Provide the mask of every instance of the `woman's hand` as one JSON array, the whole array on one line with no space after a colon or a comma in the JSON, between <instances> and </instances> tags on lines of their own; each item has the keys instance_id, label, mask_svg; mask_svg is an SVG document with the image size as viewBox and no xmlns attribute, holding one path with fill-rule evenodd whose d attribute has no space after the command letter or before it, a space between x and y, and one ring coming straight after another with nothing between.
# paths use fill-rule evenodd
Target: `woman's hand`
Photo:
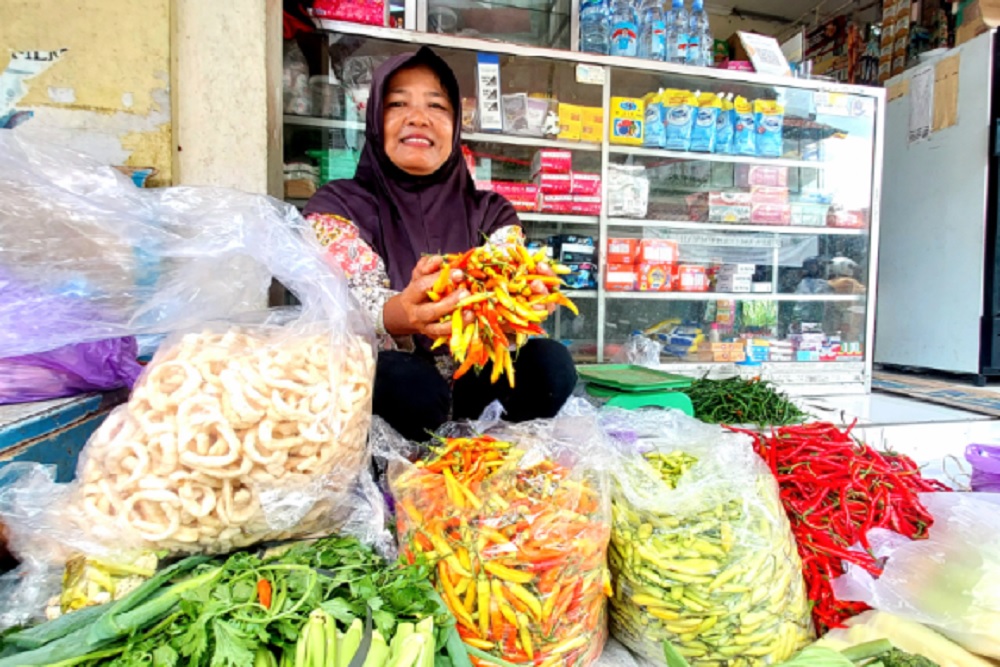
<instances>
[{"instance_id":1,"label":"woman's hand","mask_svg":"<svg viewBox=\"0 0 1000 667\"><path fill-rule=\"evenodd\" d=\"M383 311L383 318L385 329L389 334L397 336L420 334L433 339L451 334L451 322L440 323L441 318L453 312L461 300L470 295L466 290L460 290L436 302L430 300L427 293L438 279L443 261L442 256L429 256L420 259L412 272L411 281L403 291L387 301ZM458 270L453 270L450 278L453 283L463 280L463 273ZM472 319L472 314L465 314L466 323Z\"/></svg>"},{"instance_id":2,"label":"woman's hand","mask_svg":"<svg viewBox=\"0 0 1000 667\"><path fill-rule=\"evenodd\" d=\"M528 285L534 295L550 295L550 290L542 281L536 280ZM536 273L542 275L556 277L555 273L551 268L548 263L539 263L535 269ZM542 305L536 305L532 308L536 310L544 310L551 315L556 309L558 305L554 303L549 303Z\"/></svg>"}]
</instances>

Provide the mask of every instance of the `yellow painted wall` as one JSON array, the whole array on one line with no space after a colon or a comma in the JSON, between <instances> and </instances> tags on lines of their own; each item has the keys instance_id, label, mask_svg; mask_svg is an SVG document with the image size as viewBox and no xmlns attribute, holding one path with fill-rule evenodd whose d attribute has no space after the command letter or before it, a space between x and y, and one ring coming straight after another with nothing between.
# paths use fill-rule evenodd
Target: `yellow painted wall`
<instances>
[{"instance_id":1,"label":"yellow painted wall","mask_svg":"<svg viewBox=\"0 0 1000 667\"><path fill-rule=\"evenodd\" d=\"M15 108L35 111L35 116L16 130L62 142L110 163L154 167L160 171L154 185L171 183L172 147L170 101L171 0L0 0L0 72L7 66L11 51L51 51L67 48L66 54L46 71L26 82L29 91Z\"/></svg>"}]
</instances>

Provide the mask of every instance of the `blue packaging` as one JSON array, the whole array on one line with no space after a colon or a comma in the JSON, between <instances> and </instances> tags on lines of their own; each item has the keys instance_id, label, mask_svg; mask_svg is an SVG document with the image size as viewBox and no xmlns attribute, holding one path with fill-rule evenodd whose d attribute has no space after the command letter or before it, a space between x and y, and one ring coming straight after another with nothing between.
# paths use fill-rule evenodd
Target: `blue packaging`
<instances>
[{"instance_id":1,"label":"blue packaging","mask_svg":"<svg viewBox=\"0 0 1000 667\"><path fill-rule=\"evenodd\" d=\"M731 99L721 99L722 105L717 119L716 128L716 133L715 152L721 154L731 154L733 150L734 126L734 106Z\"/></svg>"},{"instance_id":2,"label":"blue packaging","mask_svg":"<svg viewBox=\"0 0 1000 667\"><path fill-rule=\"evenodd\" d=\"M784 108L778 102L771 100L757 100L754 105L757 138L756 145L757 155L762 157L780 158L783 154L783 128Z\"/></svg>"},{"instance_id":3,"label":"blue packaging","mask_svg":"<svg viewBox=\"0 0 1000 667\"><path fill-rule=\"evenodd\" d=\"M667 90L661 96L665 129L665 146L668 150L681 151L690 151L691 142L698 102L696 97L689 91L675 90Z\"/></svg>"},{"instance_id":4,"label":"blue packaging","mask_svg":"<svg viewBox=\"0 0 1000 667\"><path fill-rule=\"evenodd\" d=\"M743 97L737 97L734 104L734 132L732 153L737 155L752 156L757 157L757 145L756 119L752 104Z\"/></svg>"},{"instance_id":5,"label":"blue packaging","mask_svg":"<svg viewBox=\"0 0 1000 667\"><path fill-rule=\"evenodd\" d=\"M710 93L704 93L698 97L698 106L695 116L695 120L692 133L690 150L701 152L715 152L717 137L717 121L722 109L722 101L717 95Z\"/></svg>"},{"instance_id":6,"label":"blue packaging","mask_svg":"<svg viewBox=\"0 0 1000 667\"><path fill-rule=\"evenodd\" d=\"M645 115L645 131L643 137L643 145L647 147L664 148L666 144L666 136L661 92L655 93L649 93L644 97Z\"/></svg>"}]
</instances>

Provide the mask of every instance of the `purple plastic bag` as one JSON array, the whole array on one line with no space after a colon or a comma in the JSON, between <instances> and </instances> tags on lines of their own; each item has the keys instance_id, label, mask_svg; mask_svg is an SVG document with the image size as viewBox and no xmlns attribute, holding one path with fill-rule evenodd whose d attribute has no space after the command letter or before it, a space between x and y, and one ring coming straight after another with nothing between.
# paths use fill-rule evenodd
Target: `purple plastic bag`
<instances>
[{"instance_id":1,"label":"purple plastic bag","mask_svg":"<svg viewBox=\"0 0 1000 667\"><path fill-rule=\"evenodd\" d=\"M126 387L131 389L143 369L137 360L138 347L134 337L123 338L75 344L49 351L0 360L0 404L20 403L58 398L94 391L105 391Z\"/></svg>"},{"instance_id":2,"label":"purple plastic bag","mask_svg":"<svg viewBox=\"0 0 1000 667\"><path fill-rule=\"evenodd\" d=\"M965 453L966 460L972 465L973 469L971 480L971 490L975 492L987 492L1000 493L1000 446L993 446L978 444L969 444Z\"/></svg>"}]
</instances>

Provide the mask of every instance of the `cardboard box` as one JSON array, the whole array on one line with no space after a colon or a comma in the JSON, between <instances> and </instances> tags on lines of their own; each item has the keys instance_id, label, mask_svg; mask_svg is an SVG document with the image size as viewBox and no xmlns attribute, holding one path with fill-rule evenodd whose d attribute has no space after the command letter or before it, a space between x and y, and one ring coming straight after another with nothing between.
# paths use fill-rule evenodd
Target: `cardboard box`
<instances>
[{"instance_id":1,"label":"cardboard box","mask_svg":"<svg viewBox=\"0 0 1000 667\"><path fill-rule=\"evenodd\" d=\"M788 204L754 204L751 209L750 222L754 224L773 225L783 226L791 224L791 206Z\"/></svg>"},{"instance_id":2,"label":"cardboard box","mask_svg":"<svg viewBox=\"0 0 1000 667\"><path fill-rule=\"evenodd\" d=\"M717 278L730 277L752 277L756 272L756 264L746 263L739 263L735 264L726 264L721 267L716 274Z\"/></svg>"},{"instance_id":3,"label":"cardboard box","mask_svg":"<svg viewBox=\"0 0 1000 667\"><path fill-rule=\"evenodd\" d=\"M755 186L751 188L751 205L767 204L784 205L789 204L789 189L785 187Z\"/></svg>"},{"instance_id":4,"label":"cardboard box","mask_svg":"<svg viewBox=\"0 0 1000 667\"><path fill-rule=\"evenodd\" d=\"M581 107L574 105L560 103L558 106L558 112L560 127L559 139L567 141L581 141L583 125Z\"/></svg>"},{"instance_id":5,"label":"cardboard box","mask_svg":"<svg viewBox=\"0 0 1000 667\"><path fill-rule=\"evenodd\" d=\"M664 239L641 239L638 243L636 251L635 264L676 264L679 260L679 244L675 241Z\"/></svg>"},{"instance_id":6,"label":"cardboard box","mask_svg":"<svg viewBox=\"0 0 1000 667\"><path fill-rule=\"evenodd\" d=\"M602 107L594 107L580 106L581 119L584 124L589 124L604 125L604 113Z\"/></svg>"},{"instance_id":7,"label":"cardboard box","mask_svg":"<svg viewBox=\"0 0 1000 667\"><path fill-rule=\"evenodd\" d=\"M635 291L638 283L638 275L635 267L630 264L610 264L609 262L604 275L604 285L606 290L614 292L618 292Z\"/></svg>"},{"instance_id":8,"label":"cardboard box","mask_svg":"<svg viewBox=\"0 0 1000 667\"><path fill-rule=\"evenodd\" d=\"M752 286L752 278L748 276L734 276L730 277L724 277L716 280L715 291L721 293L750 293Z\"/></svg>"},{"instance_id":9,"label":"cardboard box","mask_svg":"<svg viewBox=\"0 0 1000 667\"><path fill-rule=\"evenodd\" d=\"M737 164L735 168L735 186L745 188L756 186L781 187L788 187L788 168L766 165L759 165Z\"/></svg>"},{"instance_id":10,"label":"cardboard box","mask_svg":"<svg viewBox=\"0 0 1000 667\"><path fill-rule=\"evenodd\" d=\"M533 177L540 173L551 174L570 174L572 165L572 151L545 149L536 152L532 164L532 175Z\"/></svg>"},{"instance_id":11,"label":"cardboard box","mask_svg":"<svg viewBox=\"0 0 1000 667\"><path fill-rule=\"evenodd\" d=\"M823 227L827 225L827 217L830 208L830 204L802 203L791 203L791 225L798 226Z\"/></svg>"},{"instance_id":12,"label":"cardboard box","mask_svg":"<svg viewBox=\"0 0 1000 667\"><path fill-rule=\"evenodd\" d=\"M634 264L639 239L631 238L620 238L612 237L607 239L607 262L610 264Z\"/></svg>"},{"instance_id":13,"label":"cardboard box","mask_svg":"<svg viewBox=\"0 0 1000 667\"><path fill-rule=\"evenodd\" d=\"M662 292L671 291L673 288L677 271L677 264L655 263L642 263L637 266L638 282L638 291L655 291Z\"/></svg>"},{"instance_id":14,"label":"cardboard box","mask_svg":"<svg viewBox=\"0 0 1000 667\"><path fill-rule=\"evenodd\" d=\"M686 292L705 292L709 290L710 286L707 271L704 266L696 265L687 265L683 264L678 267L678 290Z\"/></svg>"},{"instance_id":15,"label":"cardboard box","mask_svg":"<svg viewBox=\"0 0 1000 667\"><path fill-rule=\"evenodd\" d=\"M570 214L572 210L573 197L568 194L557 195L539 194L539 210L542 212L560 214Z\"/></svg>"},{"instance_id":16,"label":"cardboard box","mask_svg":"<svg viewBox=\"0 0 1000 667\"><path fill-rule=\"evenodd\" d=\"M601 143L604 135L603 129L603 125L591 124L584 123L581 127L579 141L590 143Z\"/></svg>"},{"instance_id":17,"label":"cardboard box","mask_svg":"<svg viewBox=\"0 0 1000 667\"><path fill-rule=\"evenodd\" d=\"M536 176L536 183L539 191L544 194L549 195L554 195L571 194L572 186L572 178L570 174L566 173L548 173L543 171Z\"/></svg>"},{"instance_id":18,"label":"cardboard box","mask_svg":"<svg viewBox=\"0 0 1000 667\"><path fill-rule=\"evenodd\" d=\"M602 201L600 196L588 195L571 195L572 199L571 206L571 213L576 215L599 216L601 212L601 205Z\"/></svg>"},{"instance_id":19,"label":"cardboard box","mask_svg":"<svg viewBox=\"0 0 1000 667\"><path fill-rule=\"evenodd\" d=\"M573 172L572 177L570 193L574 195L596 196L600 195L602 180L600 175L595 173Z\"/></svg>"},{"instance_id":20,"label":"cardboard box","mask_svg":"<svg viewBox=\"0 0 1000 667\"><path fill-rule=\"evenodd\" d=\"M959 21L956 33L956 45L960 45L993 28L1000 26L1000 0L974 0L967 4L960 10L958 19Z\"/></svg>"},{"instance_id":21,"label":"cardboard box","mask_svg":"<svg viewBox=\"0 0 1000 667\"><path fill-rule=\"evenodd\" d=\"M612 97L610 101L611 106L609 130L609 141L614 144L639 146L643 145L644 129L644 104L642 98Z\"/></svg>"}]
</instances>

